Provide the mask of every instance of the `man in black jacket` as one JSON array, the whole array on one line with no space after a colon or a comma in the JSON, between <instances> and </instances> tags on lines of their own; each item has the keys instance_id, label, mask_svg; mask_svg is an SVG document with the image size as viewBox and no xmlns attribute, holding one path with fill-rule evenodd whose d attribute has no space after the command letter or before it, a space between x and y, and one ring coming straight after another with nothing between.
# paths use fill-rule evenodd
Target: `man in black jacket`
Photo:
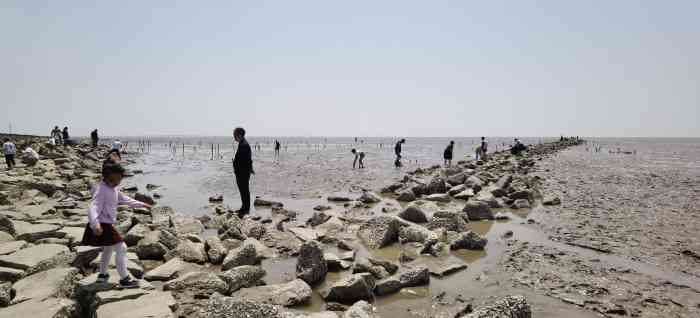
<instances>
[{"instance_id":1,"label":"man in black jacket","mask_svg":"<svg viewBox=\"0 0 700 318\"><path fill-rule=\"evenodd\" d=\"M234 129L234 140L239 143L238 148L233 163L234 172L241 197L242 204L241 209L237 211L238 216L241 218L250 212L250 197L249 182L251 174L254 174L252 163L252 157L250 145L248 143L245 138L245 130L240 127Z\"/></svg>"}]
</instances>

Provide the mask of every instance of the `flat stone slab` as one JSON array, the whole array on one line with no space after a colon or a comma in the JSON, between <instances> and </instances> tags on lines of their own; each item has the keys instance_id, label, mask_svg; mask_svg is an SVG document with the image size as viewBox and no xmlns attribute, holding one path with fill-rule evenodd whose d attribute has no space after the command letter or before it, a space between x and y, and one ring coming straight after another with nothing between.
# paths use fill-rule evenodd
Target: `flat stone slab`
<instances>
[{"instance_id":1,"label":"flat stone slab","mask_svg":"<svg viewBox=\"0 0 700 318\"><path fill-rule=\"evenodd\" d=\"M23 270L5 267L0 267L0 282L15 282L23 277L25 273Z\"/></svg>"},{"instance_id":2,"label":"flat stone slab","mask_svg":"<svg viewBox=\"0 0 700 318\"><path fill-rule=\"evenodd\" d=\"M0 255L5 255L14 253L23 248L27 246L27 242L25 241L19 240L21 241L17 241L2 243L0 243Z\"/></svg>"},{"instance_id":3,"label":"flat stone slab","mask_svg":"<svg viewBox=\"0 0 700 318\"><path fill-rule=\"evenodd\" d=\"M144 275L144 279L148 281L168 281L177 278L185 269L185 264L180 258L174 258L162 265L148 272Z\"/></svg>"},{"instance_id":4,"label":"flat stone slab","mask_svg":"<svg viewBox=\"0 0 700 318\"><path fill-rule=\"evenodd\" d=\"M23 270L27 270L38 265L43 261L47 261L60 254L70 252L67 246L55 244L41 244L28 248L22 249L12 254L0 256L0 266L14 268Z\"/></svg>"},{"instance_id":5,"label":"flat stone slab","mask_svg":"<svg viewBox=\"0 0 700 318\"><path fill-rule=\"evenodd\" d=\"M52 297L70 297L77 285L79 273L78 269L74 268L58 268L37 273L33 275L24 278L16 282L13 287L16 291L16 295L12 303L18 303L30 300L40 300Z\"/></svg>"},{"instance_id":6,"label":"flat stone slab","mask_svg":"<svg viewBox=\"0 0 700 318\"><path fill-rule=\"evenodd\" d=\"M34 242L41 239L48 238L62 238L66 235L57 231L61 229L61 225L45 224L32 224L27 222L21 221L13 221L16 232L16 238L19 240L24 240L30 242Z\"/></svg>"},{"instance_id":7,"label":"flat stone slab","mask_svg":"<svg viewBox=\"0 0 700 318\"><path fill-rule=\"evenodd\" d=\"M295 228L289 228L288 231L295 235L299 239L304 242L315 240L319 239L319 235L317 231L312 229L297 227L293 227Z\"/></svg>"},{"instance_id":8,"label":"flat stone slab","mask_svg":"<svg viewBox=\"0 0 700 318\"><path fill-rule=\"evenodd\" d=\"M43 318L66 317L75 317L74 313L76 312L77 304L73 300L62 298L49 298L44 300L38 300L26 301L0 310L0 318Z\"/></svg>"},{"instance_id":9,"label":"flat stone slab","mask_svg":"<svg viewBox=\"0 0 700 318\"><path fill-rule=\"evenodd\" d=\"M75 244L79 244L82 240L83 235L85 228L86 227L72 227L66 226L59 230L58 233L62 233L64 234L64 238L70 239Z\"/></svg>"},{"instance_id":10,"label":"flat stone slab","mask_svg":"<svg viewBox=\"0 0 700 318\"><path fill-rule=\"evenodd\" d=\"M232 295L232 297L257 303L262 303L274 305L278 305L288 307L296 306L306 304L311 301L311 297L312 291L310 286L301 279L297 279L291 282L283 284L262 286L242 289Z\"/></svg>"},{"instance_id":11,"label":"flat stone slab","mask_svg":"<svg viewBox=\"0 0 700 318\"><path fill-rule=\"evenodd\" d=\"M171 307L175 306L176 302L170 292L155 292L134 299L115 302L100 306L97 310L97 317L104 318L116 318L120 317L139 318L168 318L173 317Z\"/></svg>"}]
</instances>

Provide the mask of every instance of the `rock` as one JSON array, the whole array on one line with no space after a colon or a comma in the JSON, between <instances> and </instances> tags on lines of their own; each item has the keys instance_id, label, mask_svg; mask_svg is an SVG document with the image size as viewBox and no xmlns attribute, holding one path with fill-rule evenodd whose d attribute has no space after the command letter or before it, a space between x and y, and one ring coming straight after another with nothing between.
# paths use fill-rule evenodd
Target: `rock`
<instances>
[{"instance_id":1,"label":"rock","mask_svg":"<svg viewBox=\"0 0 700 318\"><path fill-rule=\"evenodd\" d=\"M88 268L93 261L99 256L102 250L102 247L84 246L76 246L75 249L76 255L74 260L72 266L82 269Z\"/></svg>"},{"instance_id":2,"label":"rock","mask_svg":"<svg viewBox=\"0 0 700 318\"><path fill-rule=\"evenodd\" d=\"M303 244L300 249L296 267L296 271L297 277L303 280L310 285L314 285L322 281L325 277L328 270L326 262L324 258L320 243L316 241L308 241Z\"/></svg>"},{"instance_id":3,"label":"rock","mask_svg":"<svg viewBox=\"0 0 700 318\"><path fill-rule=\"evenodd\" d=\"M376 308L365 301L359 301L353 305L344 313L343 318L377 318L381 317L377 314Z\"/></svg>"},{"instance_id":4,"label":"rock","mask_svg":"<svg viewBox=\"0 0 700 318\"><path fill-rule=\"evenodd\" d=\"M495 186L499 189L505 190L506 189L509 187L513 179L513 176L509 174L508 174L499 178L499 179L495 184Z\"/></svg>"},{"instance_id":5,"label":"rock","mask_svg":"<svg viewBox=\"0 0 700 318\"><path fill-rule=\"evenodd\" d=\"M314 212L311 218L310 218L306 221L307 226L315 227L320 225L328 221L328 220L332 217L322 212Z\"/></svg>"},{"instance_id":6,"label":"rock","mask_svg":"<svg viewBox=\"0 0 700 318\"><path fill-rule=\"evenodd\" d=\"M33 272L43 264L49 263L65 254L69 253L69 248L63 245L51 244L41 244L20 250L12 254L0 256L0 266L24 270L28 272Z\"/></svg>"},{"instance_id":7,"label":"rock","mask_svg":"<svg viewBox=\"0 0 700 318\"><path fill-rule=\"evenodd\" d=\"M146 225L142 224L137 224L128 231L124 237L124 240L127 246L132 246L137 245L139 241L143 239L150 230Z\"/></svg>"},{"instance_id":8,"label":"rock","mask_svg":"<svg viewBox=\"0 0 700 318\"><path fill-rule=\"evenodd\" d=\"M515 209L529 209L530 207L530 203L525 199L517 199L512 205L511 207Z\"/></svg>"},{"instance_id":9,"label":"rock","mask_svg":"<svg viewBox=\"0 0 700 318\"><path fill-rule=\"evenodd\" d=\"M193 234L197 235L201 234L204 230L204 226L200 221L193 217L177 216L173 216L175 217L171 217L171 222L175 232L179 235L183 235Z\"/></svg>"},{"instance_id":10,"label":"rock","mask_svg":"<svg viewBox=\"0 0 700 318\"><path fill-rule=\"evenodd\" d=\"M290 307L307 304L311 301L311 296L312 292L311 288L307 283L300 279L297 279L291 282L282 284L255 287L242 289L235 293L233 297L257 303L262 303Z\"/></svg>"},{"instance_id":11,"label":"rock","mask_svg":"<svg viewBox=\"0 0 700 318\"><path fill-rule=\"evenodd\" d=\"M479 308L475 311L463 317L466 318L489 318L493 317L504 318L528 318L532 317L532 313L530 305L526 301L524 297L520 296L508 296L490 305Z\"/></svg>"},{"instance_id":12,"label":"rock","mask_svg":"<svg viewBox=\"0 0 700 318\"><path fill-rule=\"evenodd\" d=\"M23 277L24 277L25 272L22 270L12 268L4 267L0 267L0 282L15 282Z\"/></svg>"},{"instance_id":13,"label":"rock","mask_svg":"<svg viewBox=\"0 0 700 318\"><path fill-rule=\"evenodd\" d=\"M17 293L12 303L18 303L31 300L42 300L50 297L67 298L71 298L79 280L79 271L75 268L57 268L37 273L33 275L24 278L16 282L12 287Z\"/></svg>"},{"instance_id":14,"label":"rock","mask_svg":"<svg viewBox=\"0 0 700 318\"><path fill-rule=\"evenodd\" d=\"M463 212L467 213L469 220L494 220L495 218L493 213L487 203L479 201L470 201L472 202L467 202L463 210Z\"/></svg>"},{"instance_id":15,"label":"rock","mask_svg":"<svg viewBox=\"0 0 700 318\"><path fill-rule=\"evenodd\" d=\"M27 301L5 308L0 311L0 317L4 318L27 317L46 317L57 318L78 317L77 308L78 307L76 302L72 300L63 298L46 298L48 299Z\"/></svg>"},{"instance_id":16,"label":"rock","mask_svg":"<svg viewBox=\"0 0 700 318\"><path fill-rule=\"evenodd\" d=\"M228 270L239 266L248 265L256 265L259 261L259 260L255 245L251 244L247 244L243 243L240 247L230 250L224 260L222 266L222 270Z\"/></svg>"},{"instance_id":17,"label":"rock","mask_svg":"<svg viewBox=\"0 0 700 318\"><path fill-rule=\"evenodd\" d=\"M509 220L510 218L510 216L509 215L505 213L499 212L500 213L496 213L494 217L495 217L495 220Z\"/></svg>"},{"instance_id":18,"label":"rock","mask_svg":"<svg viewBox=\"0 0 700 318\"><path fill-rule=\"evenodd\" d=\"M256 198L254 201L254 206L256 207L260 206L269 207L275 206L279 207L283 207L284 206L283 203L274 201L267 200L260 198Z\"/></svg>"},{"instance_id":19,"label":"rock","mask_svg":"<svg viewBox=\"0 0 700 318\"><path fill-rule=\"evenodd\" d=\"M434 213L432 218L426 227L431 230L435 230L441 228L443 228L449 231L459 232L463 232L468 230L468 226L462 214L455 212L443 211L439 211Z\"/></svg>"},{"instance_id":20,"label":"rock","mask_svg":"<svg viewBox=\"0 0 700 318\"><path fill-rule=\"evenodd\" d=\"M403 244L415 242L427 245L431 245L437 243L438 239L439 239L436 233L433 232L426 228L419 226L409 226L407 227L402 227L399 231L399 243Z\"/></svg>"},{"instance_id":21,"label":"rock","mask_svg":"<svg viewBox=\"0 0 700 318\"><path fill-rule=\"evenodd\" d=\"M466 190L467 190L467 186L463 184L459 184L449 189L447 193L451 196L454 196Z\"/></svg>"},{"instance_id":22,"label":"rock","mask_svg":"<svg viewBox=\"0 0 700 318\"><path fill-rule=\"evenodd\" d=\"M483 190L477 194L473 199L473 201L478 201L486 203L490 208L497 208L501 207L500 203L499 202L493 194L487 190Z\"/></svg>"},{"instance_id":23,"label":"rock","mask_svg":"<svg viewBox=\"0 0 700 318\"><path fill-rule=\"evenodd\" d=\"M380 296L392 294L398 292L403 288L410 287L427 285L430 281L430 274L428 268L418 268L404 271L381 281L376 284L374 291L376 295Z\"/></svg>"},{"instance_id":24,"label":"rock","mask_svg":"<svg viewBox=\"0 0 700 318\"><path fill-rule=\"evenodd\" d=\"M218 295L214 295L207 304L205 310L207 318L286 318L282 313L280 307L274 305L257 303L230 297L223 297Z\"/></svg>"},{"instance_id":25,"label":"rock","mask_svg":"<svg viewBox=\"0 0 700 318\"><path fill-rule=\"evenodd\" d=\"M442 177L436 177L432 179L428 185L428 193L425 194L439 194L446 193L448 189L447 190L447 185L445 181Z\"/></svg>"},{"instance_id":26,"label":"rock","mask_svg":"<svg viewBox=\"0 0 700 318\"><path fill-rule=\"evenodd\" d=\"M408 207L398 214L399 217L407 221L413 222L416 223L424 223L428 222L426 215L419 207L415 206L410 206Z\"/></svg>"},{"instance_id":27,"label":"rock","mask_svg":"<svg viewBox=\"0 0 700 318\"><path fill-rule=\"evenodd\" d=\"M247 266L240 266L219 274L219 277L227 284L228 288L226 295L229 295L243 288L250 288L258 285L260 281L267 273L261 267L245 265Z\"/></svg>"},{"instance_id":28,"label":"rock","mask_svg":"<svg viewBox=\"0 0 700 318\"><path fill-rule=\"evenodd\" d=\"M364 243L371 249L378 249L388 245L397 240L400 223L396 218L385 216L380 216L371 219L363 223L360 227L357 234Z\"/></svg>"},{"instance_id":29,"label":"rock","mask_svg":"<svg viewBox=\"0 0 700 318\"><path fill-rule=\"evenodd\" d=\"M337 272L342 270L346 270L352 267L352 263L348 260L344 260L332 253L324 253L324 258L326 262L327 266L329 272Z\"/></svg>"},{"instance_id":30,"label":"rock","mask_svg":"<svg viewBox=\"0 0 700 318\"><path fill-rule=\"evenodd\" d=\"M137 298L107 304L99 307L96 312L97 317L119 317L142 318L159 318L174 317L171 308L175 307L177 303L170 292L153 292Z\"/></svg>"},{"instance_id":31,"label":"rock","mask_svg":"<svg viewBox=\"0 0 700 318\"><path fill-rule=\"evenodd\" d=\"M137 192L134 196L134 199L141 202L151 205L155 205L156 201L155 203L154 199L149 195Z\"/></svg>"},{"instance_id":32,"label":"rock","mask_svg":"<svg viewBox=\"0 0 700 318\"><path fill-rule=\"evenodd\" d=\"M429 201L438 202L449 203L451 200L450 196L448 194L444 193L441 193L437 194L433 194L426 197L425 196L425 200Z\"/></svg>"},{"instance_id":33,"label":"rock","mask_svg":"<svg viewBox=\"0 0 700 318\"><path fill-rule=\"evenodd\" d=\"M319 233L316 231L312 229L305 228L299 227L294 227L292 228L286 229L290 232L296 237L303 242L318 240L319 238Z\"/></svg>"},{"instance_id":34,"label":"rock","mask_svg":"<svg viewBox=\"0 0 700 318\"><path fill-rule=\"evenodd\" d=\"M531 191L527 190L521 190L510 193L508 197L513 200L524 199L530 201L533 199L533 195Z\"/></svg>"},{"instance_id":35,"label":"rock","mask_svg":"<svg viewBox=\"0 0 700 318\"><path fill-rule=\"evenodd\" d=\"M381 197L380 197L376 194L372 192L366 191L364 191L360 198L358 200L364 203L368 204L372 204L381 202Z\"/></svg>"},{"instance_id":36,"label":"rock","mask_svg":"<svg viewBox=\"0 0 700 318\"><path fill-rule=\"evenodd\" d=\"M403 187L403 184L399 182L400 183L395 183L381 189L381 193L387 194L388 193L393 193L397 190Z\"/></svg>"},{"instance_id":37,"label":"rock","mask_svg":"<svg viewBox=\"0 0 700 318\"><path fill-rule=\"evenodd\" d=\"M397 198L398 201L403 202L411 202L416 200L416 196L413 191L409 190L405 190L405 191L400 192Z\"/></svg>"},{"instance_id":38,"label":"rock","mask_svg":"<svg viewBox=\"0 0 700 318\"><path fill-rule=\"evenodd\" d=\"M328 302L337 302L345 304L351 304L361 300L370 300L373 298L374 280L373 275L365 273L363 274L355 274L339 281L321 291L321 296Z\"/></svg>"},{"instance_id":39,"label":"rock","mask_svg":"<svg viewBox=\"0 0 700 318\"><path fill-rule=\"evenodd\" d=\"M348 202L352 200L349 197L340 195L330 195L332 196L328 196L327 200L331 202Z\"/></svg>"},{"instance_id":40,"label":"rock","mask_svg":"<svg viewBox=\"0 0 700 318\"><path fill-rule=\"evenodd\" d=\"M475 193L482 189L485 184L479 177L472 175L467 178L464 183L468 188L474 189Z\"/></svg>"},{"instance_id":41,"label":"rock","mask_svg":"<svg viewBox=\"0 0 700 318\"><path fill-rule=\"evenodd\" d=\"M177 258L173 258L167 262L155 268L148 272L144 275L144 279L148 281L168 281L176 278L180 276L185 269L185 263L181 259Z\"/></svg>"},{"instance_id":42,"label":"rock","mask_svg":"<svg viewBox=\"0 0 700 318\"><path fill-rule=\"evenodd\" d=\"M468 200L473 197L475 196L474 190L469 188L459 193L454 195L454 198L462 200Z\"/></svg>"},{"instance_id":43,"label":"rock","mask_svg":"<svg viewBox=\"0 0 700 318\"><path fill-rule=\"evenodd\" d=\"M229 290L229 285L215 274L208 272L192 272L173 280L172 280L163 285L163 291L173 291L179 293L185 293L190 294L198 298L208 298L216 292L223 294L227 293Z\"/></svg>"},{"instance_id":44,"label":"rock","mask_svg":"<svg viewBox=\"0 0 700 318\"><path fill-rule=\"evenodd\" d=\"M324 211L331 210L332 208L332 207L325 205L318 205L313 208L316 211Z\"/></svg>"},{"instance_id":45,"label":"rock","mask_svg":"<svg viewBox=\"0 0 700 318\"><path fill-rule=\"evenodd\" d=\"M205 242L205 247L209 261L210 262L215 265L221 264L226 256L227 256L228 250L221 241L218 237L209 237Z\"/></svg>"},{"instance_id":46,"label":"rock","mask_svg":"<svg viewBox=\"0 0 700 318\"><path fill-rule=\"evenodd\" d=\"M209 197L209 202L214 202L216 203L225 201L224 200L223 195L219 194L218 195L214 195Z\"/></svg>"},{"instance_id":47,"label":"rock","mask_svg":"<svg viewBox=\"0 0 700 318\"><path fill-rule=\"evenodd\" d=\"M26 241L20 241L22 240L18 241L14 241L2 243L0 243L0 255L4 255L11 254L18 251L23 248L27 247L28 245Z\"/></svg>"},{"instance_id":48,"label":"rock","mask_svg":"<svg viewBox=\"0 0 700 318\"><path fill-rule=\"evenodd\" d=\"M202 264L206 263L208 258L205 249L205 245L202 243L194 243L188 240L181 240L179 245L173 250L166 255L166 260L174 257L178 257L184 261L193 263Z\"/></svg>"},{"instance_id":49,"label":"rock","mask_svg":"<svg viewBox=\"0 0 700 318\"><path fill-rule=\"evenodd\" d=\"M543 200L542 204L548 206L560 205L561 203L561 201L559 197L553 196L546 196Z\"/></svg>"},{"instance_id":50,"label":"rock","mask_svg":"<svg viewBox=\"0 0 700 318\"><path fill-rule=\"evenodd\" d=\"M150 183L146 185L146 189L150 191L156 189L160 187L159 185L151 184Z\"/></svg>"},{"instance_id":51,"label":"rock","mask_svg":"<svg viewBox=\"0 0 700 318\"><path fill-rule=\"evenodd\" d=\"M475 233L471 231L467 231L459 234L459 236L450 243L450 248L453 250L461 249L474 250L483 250L487 243L487 239L482 237Z\"/></svg>"},{"instance_id":52,"label":"rock","mask_svg":"<svg viewBox=\"0 0 700 318\"><path fill-rule=\"evenodd\" d=\"M166 253L173 249L175 249L179 243L179 239L170 232L166 230L159 230L146 233L145 237L139 241L134 250L136 252L140 259L163 260Z\"/></svg>"},{"instance_id":53,"label":"rock","mask_svg":"<svg viewBox=\"0 0 700 318\"><path fill-rule=\"evenodd\" d=\"M457 174L449 176L447 180L448 183L454 185L459 185L464 183L467 177L467 174L465 173L457 173ZM466 184L465 187L466 189Z\"/></svg>"},{"instance_id":54,"label":"rock","mask_svg":"<svg viewBox=\"0 0 700 318\"><path fill-rule=\"evenodd\" d=\"M450 264L452 265L448 265L437 268L430 268L430 274L439 277L444 277L463 270L467 268L467 265L463 264Z\"/></svg>"},{"instance_id":55,"label":"rock","mask_svg":"<svg viewBox=\"0 0 700 318\"><path fill-rule=\"evenodd\" d=\"M65 184L59 181L38 180L40 181L32 181L25 185L31 189L35 189L40 191L45 194L49 197L53 196L53 194L59 190L65 189Z\"/></svg>"},{"instance_id":56,"label":"rock","mask_svg":"<svg viewBox=\"0 0 700 318\"><path fill-rule=\"evenodd\" d=\"M0 231L5 232L13 236L16 235L15 227L12 221L6 216L2 214L0 214Z\"/></svg>"},{"instance_id":57,"label":"rock","mask_svg":"<svg viewBox=\"0 0 700 318\"><path fill-rule=\"evenodd\" d=\"M12 287L12 283L10 282L3 282L5 283L0 283L0 307L6 307L10 305L14 294Z\"/></svg>"},{"instance_id":58,"label":"rock","mask_svg":"<svg viewBox=\"0 0 700 318\"><path fill-rule=\"evenodd\" d=\"M33 224L21 221L15 221L13 222L16 232L15 238L19 240L23 240L29 242L34 242L46 238L63 238L65 234L57 231L61 229L61 226L57 225L45 224Z\"/></svg>"}]
</instances>

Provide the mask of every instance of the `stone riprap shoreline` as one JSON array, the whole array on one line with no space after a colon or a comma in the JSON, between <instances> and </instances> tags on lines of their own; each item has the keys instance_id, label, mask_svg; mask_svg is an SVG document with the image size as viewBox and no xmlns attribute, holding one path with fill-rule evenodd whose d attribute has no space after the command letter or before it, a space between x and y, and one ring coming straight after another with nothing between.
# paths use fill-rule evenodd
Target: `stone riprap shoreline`
<instances>
[{"instance_id":1,"label":"stone riprap shoreline","mask_svg":"<svg viewBox=\"0 0 700 318\"><path fill-rule=\"evenodd\" d=\"M95 284L100 248L79 246L86 223L91 185L98 181L102 158L108 149L80 145L73 147L50 146L31 138L17 143L32 144L42 157L37 165L0 172L0 311L2 317L379 317L373 301L414 287L429 286L432 279L448 277L466 269L467 264L431 262L432 259L444 259L459 251L483 250L490 241L468 228L470 222L512 218L514 214L495 211L527 211L541 204L552 206L560 204L560 198L540 194L541 178L531 173L539 159L581 142L567 141L532 146L522 157L515 157L505 152L493 154L487 161L463 161L451 168L431 167L410 172L400 181L375 192L368 191L352 196L333 194L308 211L291 210L282 203L258 198L255 203L261 213L240 219L212 198L212 215L197 218L180 214L168 207L158 206L151 210L119 208L117 226L129 247L127 270L142 281L139 289L120 290L116 288L118 276L112 268L110 284ZM435 295L433 307L422 316L443 317L531 317L533 312L527 295L507 294L479 303L460 299L458 295ZM277 284L267 284L268 274L260 263L278 259L294 259L294 277ZM372 251L399 247L398 258L388 260L373 256ZM320 311L310 312L304 309L316 295L322 297ZM141 201L156 202L150 196L125 188L126 192ZM329 280L331 273L341 273L340 279Z\"/></svg>"}]
</instances>

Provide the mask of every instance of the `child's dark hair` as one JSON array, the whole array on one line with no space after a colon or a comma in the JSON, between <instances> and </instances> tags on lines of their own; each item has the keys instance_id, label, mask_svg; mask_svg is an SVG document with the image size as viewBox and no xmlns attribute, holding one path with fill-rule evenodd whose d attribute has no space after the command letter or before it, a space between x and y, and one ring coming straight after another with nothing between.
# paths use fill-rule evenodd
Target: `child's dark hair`
<instances>
[{"instance_id":1,"label":"child's dark hair","mask_svg":"<svg viewBox=\"0 0 700 318\"><path fill-rule=\"evenodd\" d=\"M102 168L102 174L103 178L105 178L110 175L118 174L123 175L125 174L125 170L120 164L109 161L105 161Z\"/></svg>"},{"instance_id":2,"label":"child's dark hair","mask_svg":"<svg viewBox=\"0 0 700 318\"><path fill-rule=\"evenodd\" d=\"M356 153L356 149L354 147L351 151L351 153Z\"/></svg>"},{"instance_id":3,"label":"child's dark hair","mask_svg":"<svg viewBox=\"0 0 700 318\"><path fill-rule=\"evenodd\" d=\"M234 135L237 135L241 137L245 137L245 133L246 133L245 129L241 127L238 127L234 129Z\"/></svg>"}]
</instances>

